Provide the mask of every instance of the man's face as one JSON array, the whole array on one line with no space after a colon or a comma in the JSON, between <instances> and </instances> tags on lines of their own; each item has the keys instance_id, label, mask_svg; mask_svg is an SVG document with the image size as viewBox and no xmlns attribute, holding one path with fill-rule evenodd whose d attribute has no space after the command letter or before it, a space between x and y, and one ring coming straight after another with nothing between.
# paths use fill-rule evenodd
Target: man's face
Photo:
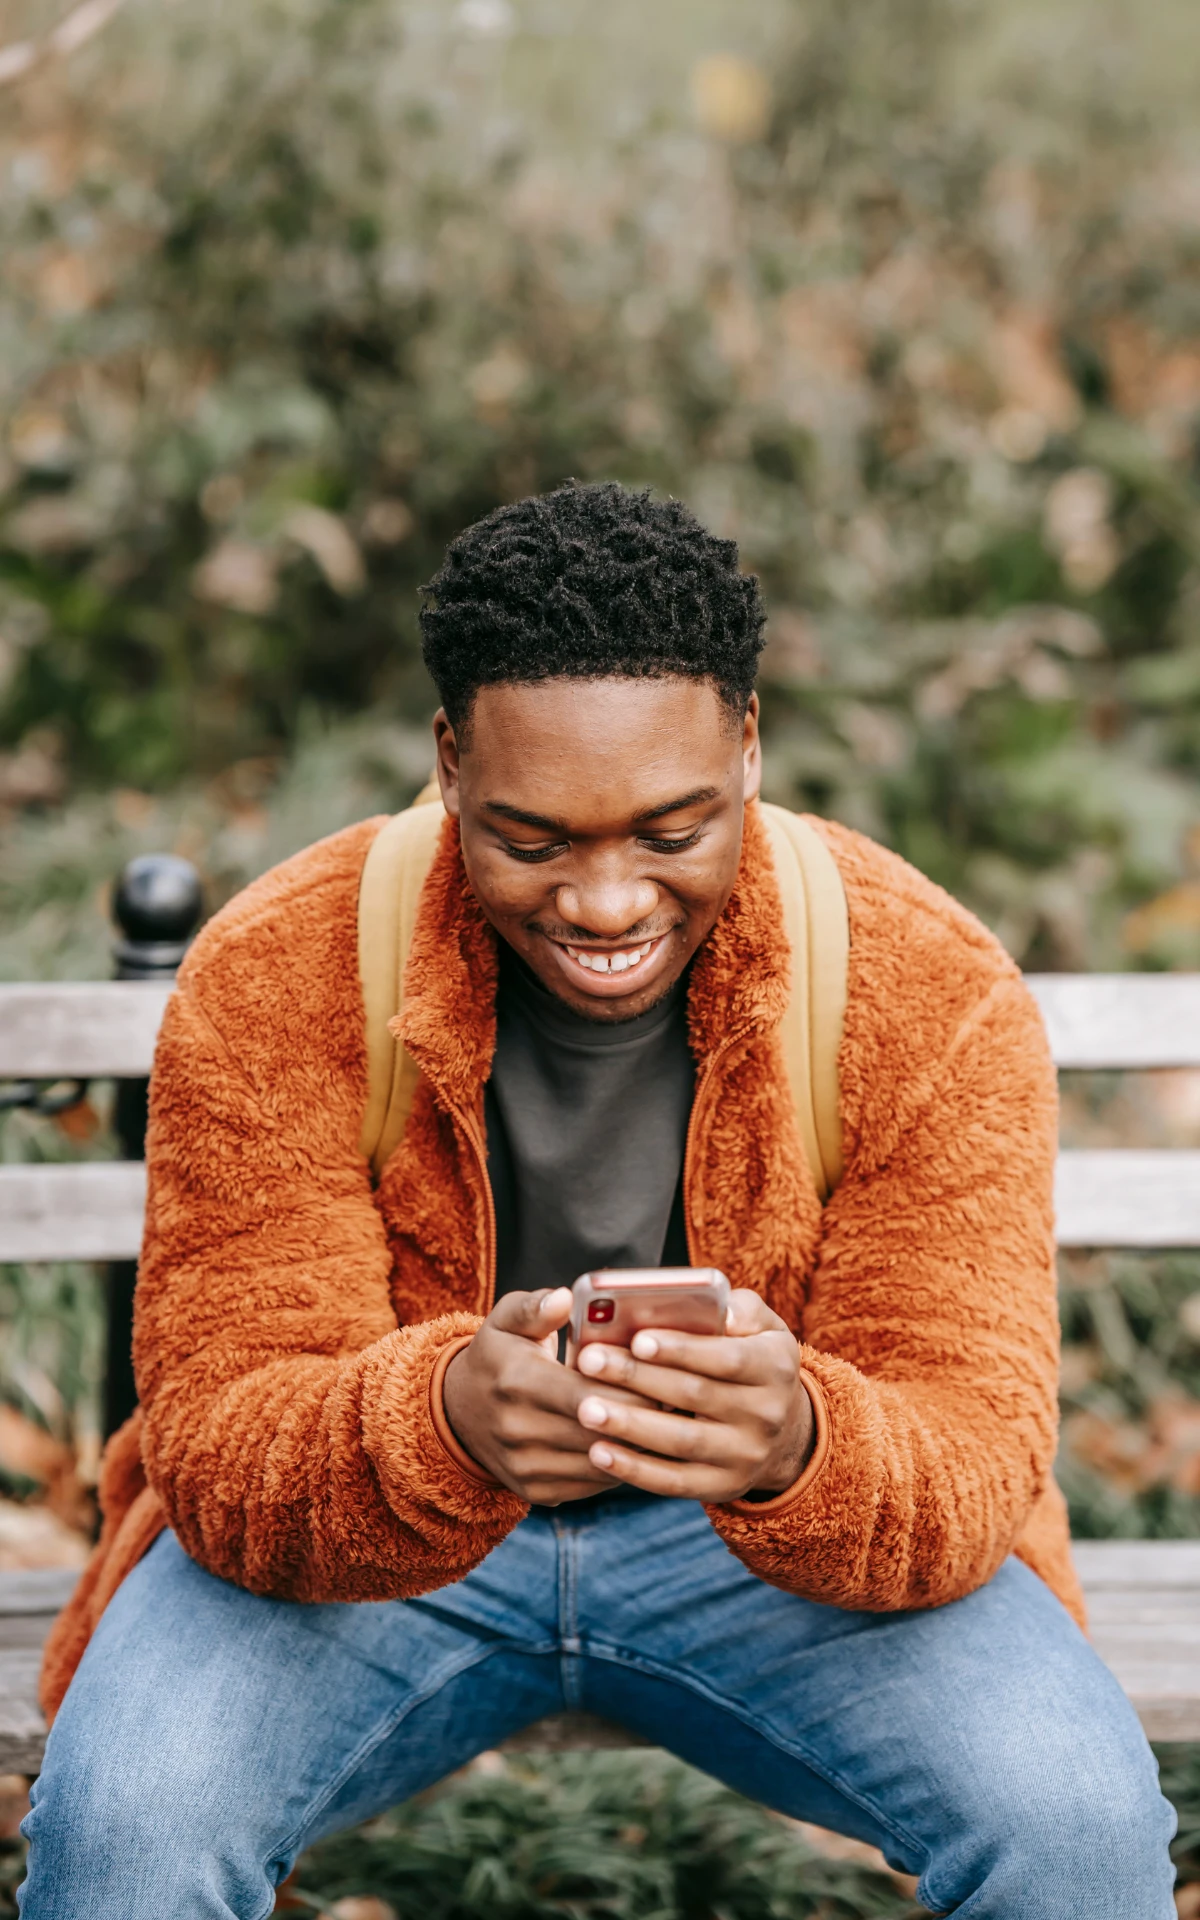
<instances>
[{"instance_id":1,"label":"man's face","mask_svg":"<svg viewBox=\"0 0 1200 1920\"><path fill-rule=\"evenodd\" d=\"M550 991L584 1016L609 1023L632 1018L655 1004L680 975L716 921L732 890L740 858L744 802L757 794L761 778L756 698L742 727L733 723L712 682L672 675L657 679L560 677L536 684L487 685L476 695L465 747L460 747L443 712L437 716L438 774L447 811L459 817L466 875L487 919Z\"/></svg>"}]
</instances>

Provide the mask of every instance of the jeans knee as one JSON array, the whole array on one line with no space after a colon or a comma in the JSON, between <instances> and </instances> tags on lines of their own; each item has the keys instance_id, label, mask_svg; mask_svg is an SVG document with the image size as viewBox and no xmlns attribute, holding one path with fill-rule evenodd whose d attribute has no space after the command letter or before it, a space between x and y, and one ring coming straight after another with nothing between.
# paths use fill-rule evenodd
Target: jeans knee
<instances>
[{"instance_id":1,"label":"jeans knee","mask_svg":"<svg viewBox=\"0 0 1200 1920\"><path fill-rule=\"evenodd\" d=\"M1046 1797L1045 1807L1035 1809L1035 1826L1041 1837L1069 1867L1087 1862L1094 1874L1102 1862L1105 1874L1121 1877L1131 1889L1149 1886L1169 1872L1168 1849L1176 1824L1174 1811L1161 1793L1152 1757L1147 1751L1144 1764L1111 1765L1101 1770L1081 1767L1069 1782L1061 1782Z\"/></svg>"},{"instance_id":2,"label":"jeans knee","mask_svg":"<svg viewBox=\"0 0 1200 1920\"><path fill-rule=\"evenodd\" d=\"M186 1763L178 1766L129 1763L128 1757L62 1753L53 1756L31 1794L31 1810L21 1828L30 1845L26 1882L18 1895L21 1920L116 1920L162 1920L166 1914L259 1916L271 1912L274 1884L250 1820L214 1803L213 1793Z\"/></svg>"},{"instance_id":3,"label":"jeans knee","mask_svg":"<svg viewBox=\"0 0 1200 1920\"><path fill-rule=\"evenodd\" d=\"M1028 1765L999 1770L948 1848L930 1867L921 1895L935 1910L956 1906L975 1894L980 1915L1020 1913L1024 1920L1174 1920L1173 1869L1168 1849L1175 1827L1175 1812L1161 1794L1152 1755L1143 1742L1140 1752L1064 1750L1039 1767L1030 1755Z\"/></svg>"},{"instance_id":4,"label":"jeans knee","mask_svg":"<svg viewBox=\"0 0 1200 1920\"><path fill-rule=\"evenodd\" d=\"M138 1878L140 1868L159 1852L179 1858L186 1857L196 1839L188 1799L158 1790L138 1767L117 1768L85 1757L59 1759L33 1786L30 1811L21 1828L30 1845L30 1882L33 1887L44 1873L54 1885L103 1887Z\"/></svg>"}]
</instances>

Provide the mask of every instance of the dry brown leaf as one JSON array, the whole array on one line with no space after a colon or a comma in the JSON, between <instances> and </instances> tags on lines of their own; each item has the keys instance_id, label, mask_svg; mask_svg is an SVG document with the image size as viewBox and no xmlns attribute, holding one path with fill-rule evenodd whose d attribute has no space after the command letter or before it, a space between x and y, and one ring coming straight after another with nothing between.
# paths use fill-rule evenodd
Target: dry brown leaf
<instances>
[{"instance_id":1,"label":"dry brown leaf","mask_svg":"<svg viewBox=\"0 0 1200 1920\"><path fill-rule=\"evenodd\" d=\"M1147 1428L1131 1421L1115 1421L1090 1410L1070 1416L1064 1424L1064 1438L1075 1457L1109 1479L1115 1487L1127 1492L1137 1491L1146 1485L1145 1467L1154 1445Z\"/></svg>"},{"instance_id":2,"label":"dry brown leaf","mask_svg":"<svg viewBox=\"0 0 1200 1920\"><path fill-rule=\"evenodd\" d=\"M1077 422L1081 411L1078 394L1064 367L1056 326L1049 314L1033 309L1011 310L997 321L991 343L992 370L998 387L1009 405L1024 408L1042 417L1052 430L1069 431Z\"/></svg>"},{"instance_id":3,"label":"dry brown leaf","mask_svg":"<svg viewBox=\"0 0 1200 1920\"><path fill-rule=\"evenodd\" d=\"M349 597L360 593L366 585L366 575L362 557L356 542L343 521L329 510L303 502L290 510L283 524L283 531L314 560L331 588L342 596Z\"/></svg>"},{"instance_id":4,"label":"dry brown leaf","mask_svg":"<svg viewBox=\"0 0 1200 1920\"><path fill-rule=\"evenodd\" d=\"M693 69L690 82L693 107L699 125L706 134L729 144L743 144L763 138L770 121L771 91L767 75L754 63L732 53L717 53L699 61Z\"/></svg>"},{"instance_id":5,"label":"dry brown leaf","mask_svg":"<svg viewBox=\"0 0 1200 1920\"><path fill-rule=\"evenodd\" d=\"M791 1820L787 1822L813 1850L827 1859L857 1864L887 1875L910 1896L914 1896L918 1883L916 1878L891 1867L880 1850L869 1844L807 1822Z\"/></svg>"},{"instance_id":6,"label":"dry brown leaf","mask_svg":"<svg viewBox=\"0 0 1200 1920\"><path fill-rule=\"evenodd\" d=\"M29 1778L20 1774L0 1774L0 1841L17 1839L20 1823L29 1811Z\"/></svg>"},{"instance_id":7,"label":"dry brown leaf","mask_svg":"<svg viewBox=\"0 0 1200 1920\"><path fill-rule=\"evenodd\" d=\"M1122 924L1122 940L1127 950L1134 953L1143 952L1152 947L1163 935L1200 930L1200 880L1187 880L1166 891L1127 915Z\"/></svg>"},{"instance_id":8,"label":"dry brown leaf","mask_svg":"<svg viewBox=\"0 0 1200 1920\"><path fill-rule=\"evenodd\" d=\"M100 1119L90 1100L85 1097L55 1114L54 1121L56 1126L67 1138L77 1142L85 1142L93 1138L100 1126Z\"/></svg>"},{"instance_id":9,"label":"dry brown leaf","mask_svg":"<svg viewBox=\"0 0 1200 1920\"><path fill-rule=\"evenodd\" d=\"M246 540L228 538L220 542L195 568L192 575L192 589L201 599L252 615L263 615L272 611L278 596L278 555Z\"/></svg>"},{"instance_id":10,"label":"dry brown leaf","mask_svg":"<svg viewBox=\"0 0 1200 1920\"><path fill-rule=\"evenodd\" d=\"M11 1406L0 1401L0 1467L15 1475L35 1482L44 1489L44 1506L69 1529L88 1536L94 1515L93 1499L81 1482L73 1449ZM22 1508L18 1511L39 1510Z\"/></svg>"},{"instance_id":11,"label":"dry brown leaf","mask_svg":"<svg viewBox=\"0 0 1200 1920\"><path fill-rule=\"evenodd\" d=\"M0 1465L9 1472L45 1485L73 1469L73 1458L70 1448L13 1407L0 1402Z\"/></svg>"}]
</instances>

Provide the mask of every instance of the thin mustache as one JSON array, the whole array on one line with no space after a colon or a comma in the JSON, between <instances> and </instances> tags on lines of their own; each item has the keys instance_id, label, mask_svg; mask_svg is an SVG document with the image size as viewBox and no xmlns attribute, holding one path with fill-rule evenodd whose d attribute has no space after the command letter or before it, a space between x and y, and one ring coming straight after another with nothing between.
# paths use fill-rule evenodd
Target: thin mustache
<instances>
[{"instance_id":1,"label":"thin mustache","mask_svg":"<svg viewBox=\"0 0 1200 1920\"><path fill-rule=\"evenodd\" d=\"M602 951L615 950L659 938L673 930L676 923L669 923L656 929L639 923L614 940L598 941L594 934L582 929L557 927L538 922L532 922L529 929L561 944L570 944Z\"/></svg>"}]
</instances>

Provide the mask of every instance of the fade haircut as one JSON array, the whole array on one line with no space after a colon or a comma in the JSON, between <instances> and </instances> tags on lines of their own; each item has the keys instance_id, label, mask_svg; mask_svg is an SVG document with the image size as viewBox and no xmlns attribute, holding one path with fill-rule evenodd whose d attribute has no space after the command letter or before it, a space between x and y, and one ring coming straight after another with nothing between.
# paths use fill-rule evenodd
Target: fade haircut
<instances>
[{"instance_id":1,"label":"fade haircut","mask_svg":"<svg viewBox=\"0 0 1200 1920\"><path fill-rule=\"evenodd\" d=\"M765 617L757 579L739 572L737 544L711 535L684 505L610 483L584 485L571 482L543 496L530 497L499 508L456 536L437 575L422 589L423 657L462 745L480 687L500 683L534 683L561 676L589 679L681 675L713 682L734 726L740 727L753 688Z\"/></svg>"}]
</instances>

